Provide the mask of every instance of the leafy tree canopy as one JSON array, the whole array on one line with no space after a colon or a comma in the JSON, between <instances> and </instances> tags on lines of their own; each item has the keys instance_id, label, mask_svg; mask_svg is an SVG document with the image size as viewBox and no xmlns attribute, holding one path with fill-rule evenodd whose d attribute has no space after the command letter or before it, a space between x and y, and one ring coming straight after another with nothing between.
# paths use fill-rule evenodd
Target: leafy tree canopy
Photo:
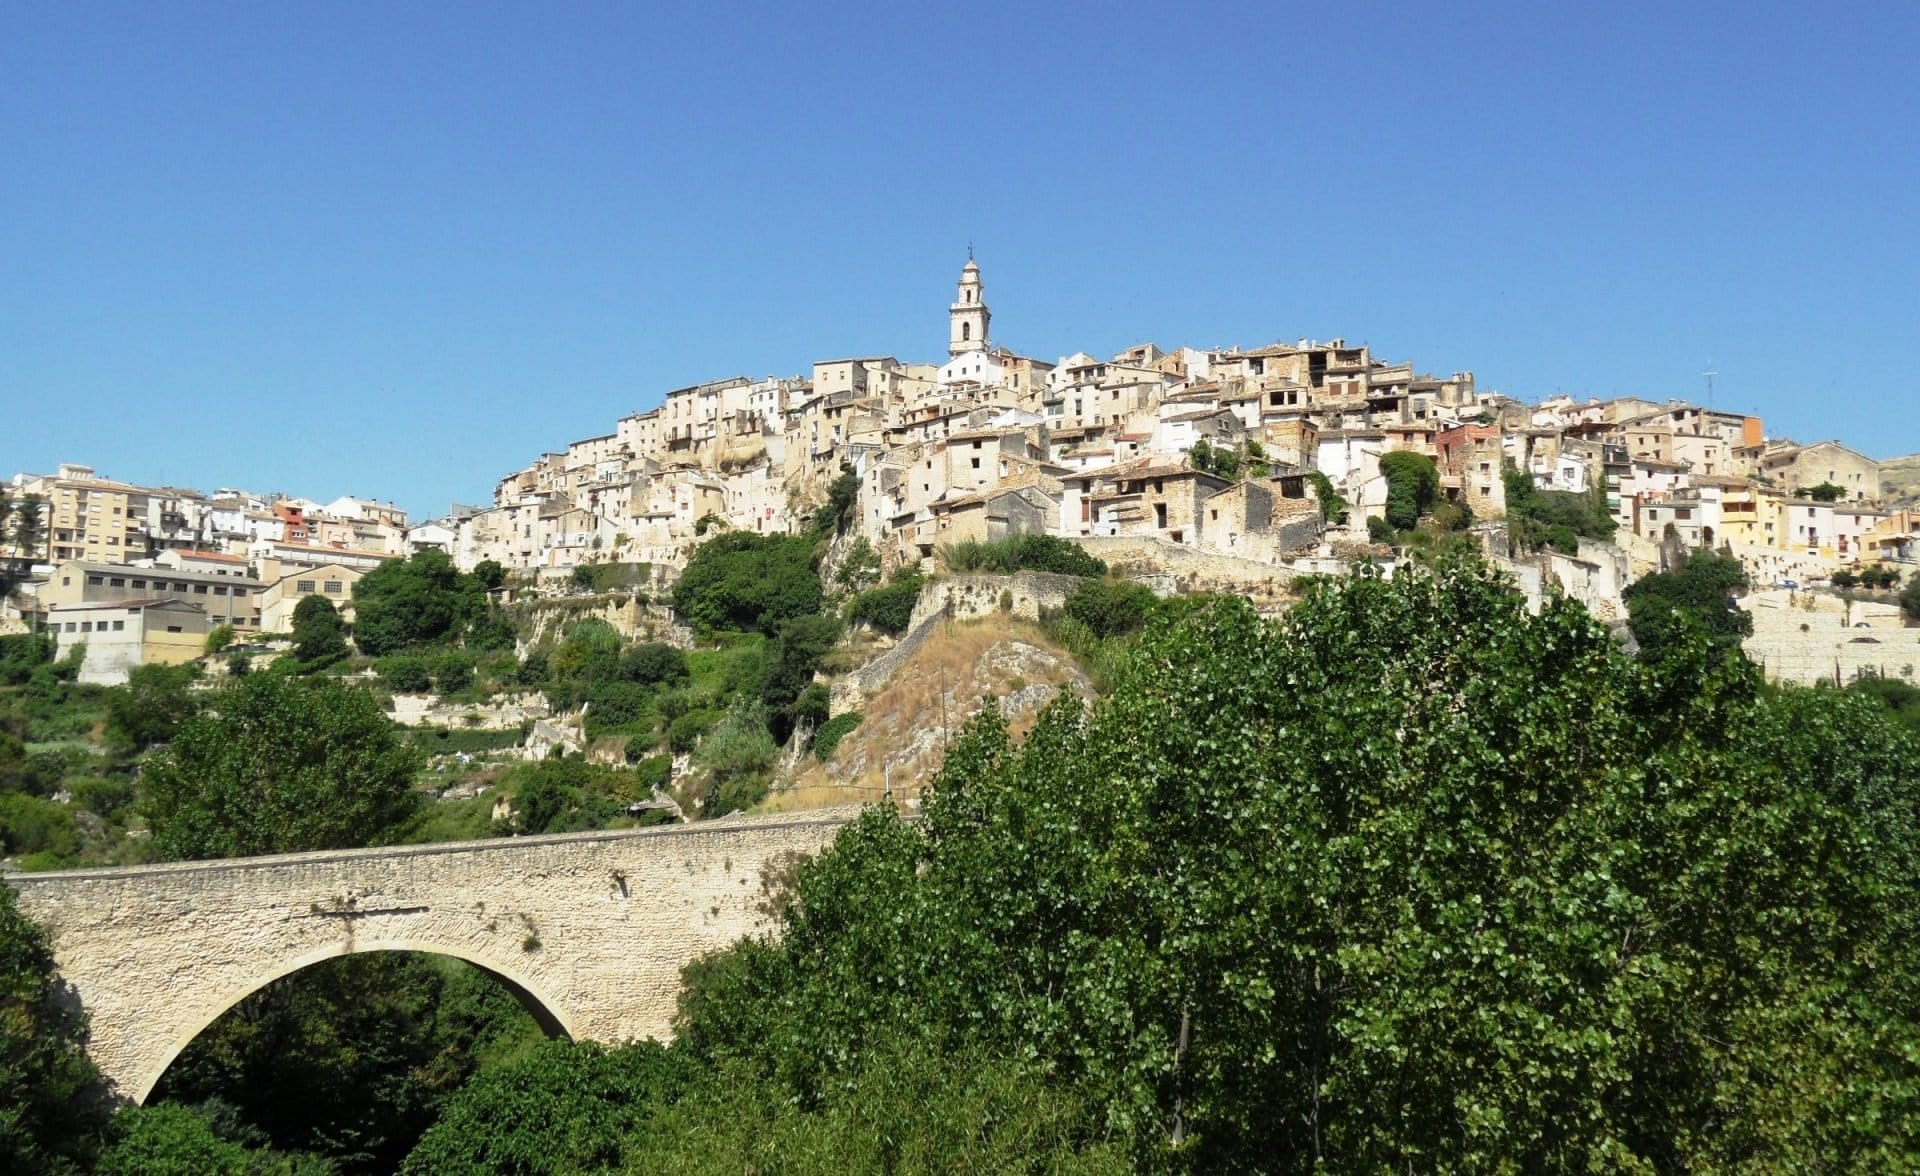
<instances>
[{"instance_id":1,"label":"leafy tree canopy","mask_svg":"<svg viewBox=\"0 0 1920 1176\"><path fill-rule=\"evenodd\" d=\"M445 552L428 547L406 560L390 561L363 576L353 587L355 616L354 640L364 654L375 657L420 645L455 642L488 616L486 593L491 575L458 572Z\"/></svg>"},{"instance_id":2,"label":"leafy tree canopy","mask_svg":"<svg viewBox=\"0 0 1920 1176\"><path fill-rule=\"evenodd\" d=\"M673 607L700 629L758 631L771 635L788 619L818 613L824 596L814 565L815 537L729 532L708 540L697 548L674 588Z\"/></svg>"},{"instance_id":3,"label":"leafy tree canopy","mask_svg":"<svg viewBox=\"0 0 1920 1176\"><path fill-rule=\"evenodd\" d=\"M330 679L296 679L253 673L212 697L207 712L182 724L168 749L145 766L146 810L157 849L167 859L210 858L377 845L394 834L415 811L417 797L411 785L421 763L418 751L398 737L394 725L368 691Z\"/></svg>"},{"instance_id":4,"label":"leafy tree canopy","mask_svg":"<svg viewBox=\"0 0 1920 1176\"><path fill-rule=\"evenodd\" d=\"M1629 659L1579 605L1551 598L1537 618L1490 572L1452 565L1313 585L1285 618L1263 622L1243 600L1223 599L1149 626L1111 693L1091 710L1057 704L1018 747L991 709L951 750L916 827L876 810L798 871L778 944L748 943L690 973L679 1046L713 1065L737 1065L811 1106L906 1039L1032 1060L1091 1109L1082 1127L1128 1141L1144 1165L1209 1170L1421 1170L1451 1166L1520 1171L1903 1168L1920 1146L1920 974L1910 943L1920 917L1919 747L1869 700L1834 691L1763 691L1756 669L1688 629L1658 658Z\"/></svg>"},{"instance_id":5,"label":"leafy tree canopy","mask_svg":"<svg viewBox=\"0 0 1920 1176\"><path fill-rule=\"evenodd\" d=\"M1640 647L1653 655L1682 641L1681 629L1689 624L1700 627L1719 650L1737 649L1742 638L1752 633L1752 616L1736 605L1732 594L1748 586L1746 574L1736 559L1702 551L1689 554L1676 570L1649 574L1628 587L1622 595L1629 609L1629 624Z\"/></svg>"},{"instance_id":6,"label":"leafy tree canopy","mask_svg":"<svg viewBox=\"0 0 1920 1176\"><path fill-rule=\"evenodd\" d=\"M1440 483L1436 464L1431 457L1409 450L1395 450L1380 458L1380 470L1387 483L1386 522L1397 530L1405 531L1414 529L1420 516L1428 512L1438 497Z\"/></svg>"},{"instance_id":7,"label":"leafy tree canopy","mask_svg":"<svg viewBox=\"0 0 1920 1176\"><path fill-rule=\"evenodd\" d=\"M296 604L292 620L295 658L304 666L318 669L339 660L349 653L344 636L344 626L333 604L324 595L310 594Z\"/></svg>"},{"instance_id":8,"label":"leafy tree canopy","mask_svg":"<svg viewBox=\"0 0 1920 1176\"><path fill-rule=\"evenodd\" d=\"M198 701L188 688L198 675L197 668L191 665L172 666L149 664L135 667L129 671L127 684L107 695L108 711L107 735L110 741L125 749L143 749L170 740L180 724L198 711Z\"/></svg>"}]
</instances>

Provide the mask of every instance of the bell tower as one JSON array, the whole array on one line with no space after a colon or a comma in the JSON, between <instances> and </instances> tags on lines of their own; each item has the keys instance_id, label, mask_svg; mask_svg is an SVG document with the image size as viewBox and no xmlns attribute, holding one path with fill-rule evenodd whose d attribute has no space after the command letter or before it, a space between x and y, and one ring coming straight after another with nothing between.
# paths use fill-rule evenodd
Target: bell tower
<instances>
[{"instance_id":1,"label":"bell tower","mask_svg":"<svg viewBox=\"0 0 1920 1176\"><path fill-rule=\"evenodd\" d=\"M980 270L969 247L969 258L959 279L956 300L950 307L950 357L987 349L990 312L984 301Z\"/></svg>"}]
</instances>

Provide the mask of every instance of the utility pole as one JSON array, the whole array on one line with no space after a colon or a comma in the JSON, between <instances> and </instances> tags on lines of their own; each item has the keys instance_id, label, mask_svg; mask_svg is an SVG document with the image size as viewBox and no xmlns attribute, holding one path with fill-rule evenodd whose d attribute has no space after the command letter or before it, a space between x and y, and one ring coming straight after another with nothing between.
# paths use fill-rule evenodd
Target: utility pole
<instances>
[{"instance_id":1,"label":"utility pole","mask_svg":"<svg viewBox=\"0 0 1920 1176\"><path fill-rule=\"evenodd\" d=\"M1706 383L1707 407L1709 412L1713 412L1713 382L1718 373L1712 369L1702 373Z\"/></svg>"}]
</instances>

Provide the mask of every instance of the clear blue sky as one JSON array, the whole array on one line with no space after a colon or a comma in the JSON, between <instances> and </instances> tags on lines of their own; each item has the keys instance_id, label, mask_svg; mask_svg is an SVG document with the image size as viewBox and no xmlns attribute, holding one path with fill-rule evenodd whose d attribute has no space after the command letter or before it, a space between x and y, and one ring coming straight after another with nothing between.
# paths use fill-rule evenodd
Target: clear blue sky
<instances>
[{"instance_id":1,"label":"clear blue sky","mask_svg":"<svg viewBox=\"0 0 1920 1176\"><path fill-rule=\"evenodd\" d=\"M0 16L0 475L78 460L128 480L390 498L422 515L489 496L494 479L685 384L733 374L793 374L836 354L943 358L946 307L969 238L979 247L997 341L1029 354L1108 353L1138 341L1209 346L1340 335L1437 373L1466 368L1507 394L1698 396L1711 363L1719 405L1764 414L1771 434L1840 438L1878 457L1920 450L1920 397L1910 377L1920 336L1920 5L1181 5L801 4L143 3L10 3Z\"/></svg>"}]
</instances>

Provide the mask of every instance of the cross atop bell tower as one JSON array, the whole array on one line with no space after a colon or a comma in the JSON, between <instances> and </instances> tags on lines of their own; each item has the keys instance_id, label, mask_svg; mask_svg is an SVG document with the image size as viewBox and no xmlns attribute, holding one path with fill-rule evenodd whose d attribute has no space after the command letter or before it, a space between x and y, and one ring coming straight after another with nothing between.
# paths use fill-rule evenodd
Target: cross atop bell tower
<instances>
[{"instance_id":1,"label":"cross atop bell tower","mask_svg":"<svg viewBox=\"0 0 1920 1176\"><path fill-rule=\"evenodd\" d=\"M969 258L963 269L958 283L956 300L950 307L950 332L949 355L955 356L974 351L987 350L990 312L984 301L980 270L972 255L972 248L969 244Z\"/></svg>"}]
</instances>

